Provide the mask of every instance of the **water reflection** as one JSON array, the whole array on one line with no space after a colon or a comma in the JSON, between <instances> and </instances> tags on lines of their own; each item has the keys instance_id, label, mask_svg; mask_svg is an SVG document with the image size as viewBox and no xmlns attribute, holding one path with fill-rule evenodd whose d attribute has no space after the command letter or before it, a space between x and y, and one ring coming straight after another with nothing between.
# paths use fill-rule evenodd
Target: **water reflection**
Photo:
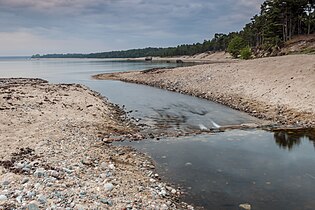
<instances>
[{"instance_id":1,"label":"water reflection","mask_svg":"<svg viewBox=\"0 0 315 210\"><path fill-rule=\"evenodd\" d=\"M294 148L299 146L304 139L306 139L313 143L315 149L315 129L302 129L300 130L280 130L274 131L274 135L275 141L278 146L283 149L287 149L290 151Z\"/></svg>"},{"instance_id":2,"label":"water reflection","mask_svg":"<svg viewBox=\"0 0 315 210\"><path fill-rule=\"evenodd\" d=\"M157 172L166 181L186 189L188 194L183 199L187 202L202 206L206 209L239 209L239 205L243 203L250 203L253 209L272 210L284 209L288 210L305 209L314 209L315 169L315 155L313 146L314 138L314 131L283 131L279 130L274 133L260 130L232 130L210 135L200 135L175 138L166 138L159 141L151 140L136 142L119 142L118 145L128 145L148 154L157 162ZM286 148L293 148L300 142L298 148L289 151L280 148L275 144L275 140Z\"/></svg>"}]
</instances>

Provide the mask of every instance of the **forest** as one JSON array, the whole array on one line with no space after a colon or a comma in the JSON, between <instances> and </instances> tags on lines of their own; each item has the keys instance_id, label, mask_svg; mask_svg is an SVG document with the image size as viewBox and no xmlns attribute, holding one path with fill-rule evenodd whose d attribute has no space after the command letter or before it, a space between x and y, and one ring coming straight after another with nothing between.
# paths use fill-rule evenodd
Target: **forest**
<instances>
[{"instance_id":1,"label":"forest","mask_svg":"<svg viewBox=\"0 0 315 210\"><path fill-rule=\"evenodd\" d=\"M258 49L267 50L273 47L280 47L287 41L298 35L308 35L315 32L315 0L266 0L261 6L260 13L251 18L250 22L244 26L242 30L238 32L231 32L227 34L217 32L211 40L206 40L202 43L186 44L180 45L176 47L160 48L154 48L134 49L122 51L103 52L99 53L81 54L61 54L33 55L32 58L130 58L154 56L159 56L163 57L187 55L192 55L209 51L229 51L234 57L238 57L241 53L245 57L247 57L253 49Z\"/></svg>"}]
</instances>

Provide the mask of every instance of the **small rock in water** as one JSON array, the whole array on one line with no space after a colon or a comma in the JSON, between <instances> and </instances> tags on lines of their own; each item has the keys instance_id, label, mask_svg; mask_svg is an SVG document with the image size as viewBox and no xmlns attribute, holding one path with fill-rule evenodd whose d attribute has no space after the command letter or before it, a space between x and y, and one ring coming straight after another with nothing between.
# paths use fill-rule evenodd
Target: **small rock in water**
<instances>
[{"instance_id":1,"label":"small rock in water","mask_svg":"<svg viewBox=\"0 0 315 210\"><path fill-rule=\"evenodd\" d=\"M0 195L0 203L2 201L6 201L8 199L7 196L3 195Z\"/></svg>"},{"instance_id":2,"label":"small rock in water","mask_svg":"<svg viewBox=\"0 0 315 210\"><path fill-rule=\"evenodd\" d=\"M189 206L188 204L187 209L192 210L194 210L194 207L190 205Z\"/></svg>"},{"instance_id":3,"label":"small rock in water","mask_svg":"<svg viewBox=\"0 0 315 210\"><path fill-rule=\"evenodd\" d=\"M191 166L193 164L189 162L188 162L184 165L187 166Z\"/></svg>"},{"instance_id":4,"label":"small rock in water","mask_svg":"<svg viewBox=\"0 0 315 210\"><path fill-rule=\"evenodd\" d=\"M208 130L208 128L202 124L199 124L199 125L200 130L204 130L202 131L207 130Z\"/></svg>"},{"instance_id":5,"label":"small rock in water","mask_svg":"<svg viewBox=\"0 0 315 210\"><path fill-rule=\"evenodd\" d=\"M106 183L104 186L104 187L106 191L110 191L113 190L114 187L113 184L109 183Z\"/></svg>"},{"instance_id":6,"label":"small rock in water","mask_svg":"<svg viewBox=\"0 0 315 210\"><path fill-rule=\"evenodd\" d=\"M238 206L242 209L247 210L251 210L251 205L247 203L243 204L241 204Z\"/></svg>"}]
</instances>

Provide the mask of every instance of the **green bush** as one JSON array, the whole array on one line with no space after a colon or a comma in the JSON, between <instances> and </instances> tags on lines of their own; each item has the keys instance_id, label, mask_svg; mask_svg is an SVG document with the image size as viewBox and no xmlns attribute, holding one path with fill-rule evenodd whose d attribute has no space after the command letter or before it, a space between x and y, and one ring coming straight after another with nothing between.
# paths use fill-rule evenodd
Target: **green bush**
<instances>
[{"instance_id":1,"label":"green bush","mask_svg":"<svg viewBox=\"0 0 315 210\"><path fill-rule=\"evenodd\" d=\"M251 49L251 48L247 46L248 47L246 47L242 49L241 50L240 52L241 58L246 60L250 59L252 54Z\"/></svg>"},{"instance_id":2,"label":"green bush","mask_svg":"<svg viewBox=\"0 0 315 210\"><path fill-rule=\"evenodd\" d=\"M228 47L228 49L227 49L230 54L235 58L237 58L240 54L242 49L246 47L247 45L246 41L242 38L240 36L236 36L229 42Z\"/></svg>"}]
</instances>

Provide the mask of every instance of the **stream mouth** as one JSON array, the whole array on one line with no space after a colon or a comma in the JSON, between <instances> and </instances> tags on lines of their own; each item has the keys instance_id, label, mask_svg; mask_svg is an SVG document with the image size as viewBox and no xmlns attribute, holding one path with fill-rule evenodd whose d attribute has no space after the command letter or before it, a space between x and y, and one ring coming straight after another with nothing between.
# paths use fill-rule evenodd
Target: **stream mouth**
<instances>
[{"instance_id":1,"label":"stream mouth","mask_svg":"<svg viewBox=\"0 0 315 210\"><path fill-rule=\"evenodd\" d=\"M100 81L91 79L91 75L124 71L143 70L153 68L178 66L177 64L118 61L91 59L55 59L25 60L13 59L0 62L0 72L3 77L27 77L42 78L54 83L79 83L85 85L107 97L110 101L124 108L128 114L127 118L131 118L140 125L144 125L145 131L159 136L160 140L149 139L138 142L118 142L113 144L131 146L151 156L156 163L157 171L165 182L173 183L186 191L184 198L186 202L208 209L238 209L240 204L248 203L255 209L314 209L315 203L313 197L315 186L315 152L314 148L315 134L314 130L293 130L273 129L273 131L266 131L255 128L265 122L246 114L216 103L194 97L146 86L115 81ZM179 136L174 138L165 136Z\"/></svg>"}]
</instances>

